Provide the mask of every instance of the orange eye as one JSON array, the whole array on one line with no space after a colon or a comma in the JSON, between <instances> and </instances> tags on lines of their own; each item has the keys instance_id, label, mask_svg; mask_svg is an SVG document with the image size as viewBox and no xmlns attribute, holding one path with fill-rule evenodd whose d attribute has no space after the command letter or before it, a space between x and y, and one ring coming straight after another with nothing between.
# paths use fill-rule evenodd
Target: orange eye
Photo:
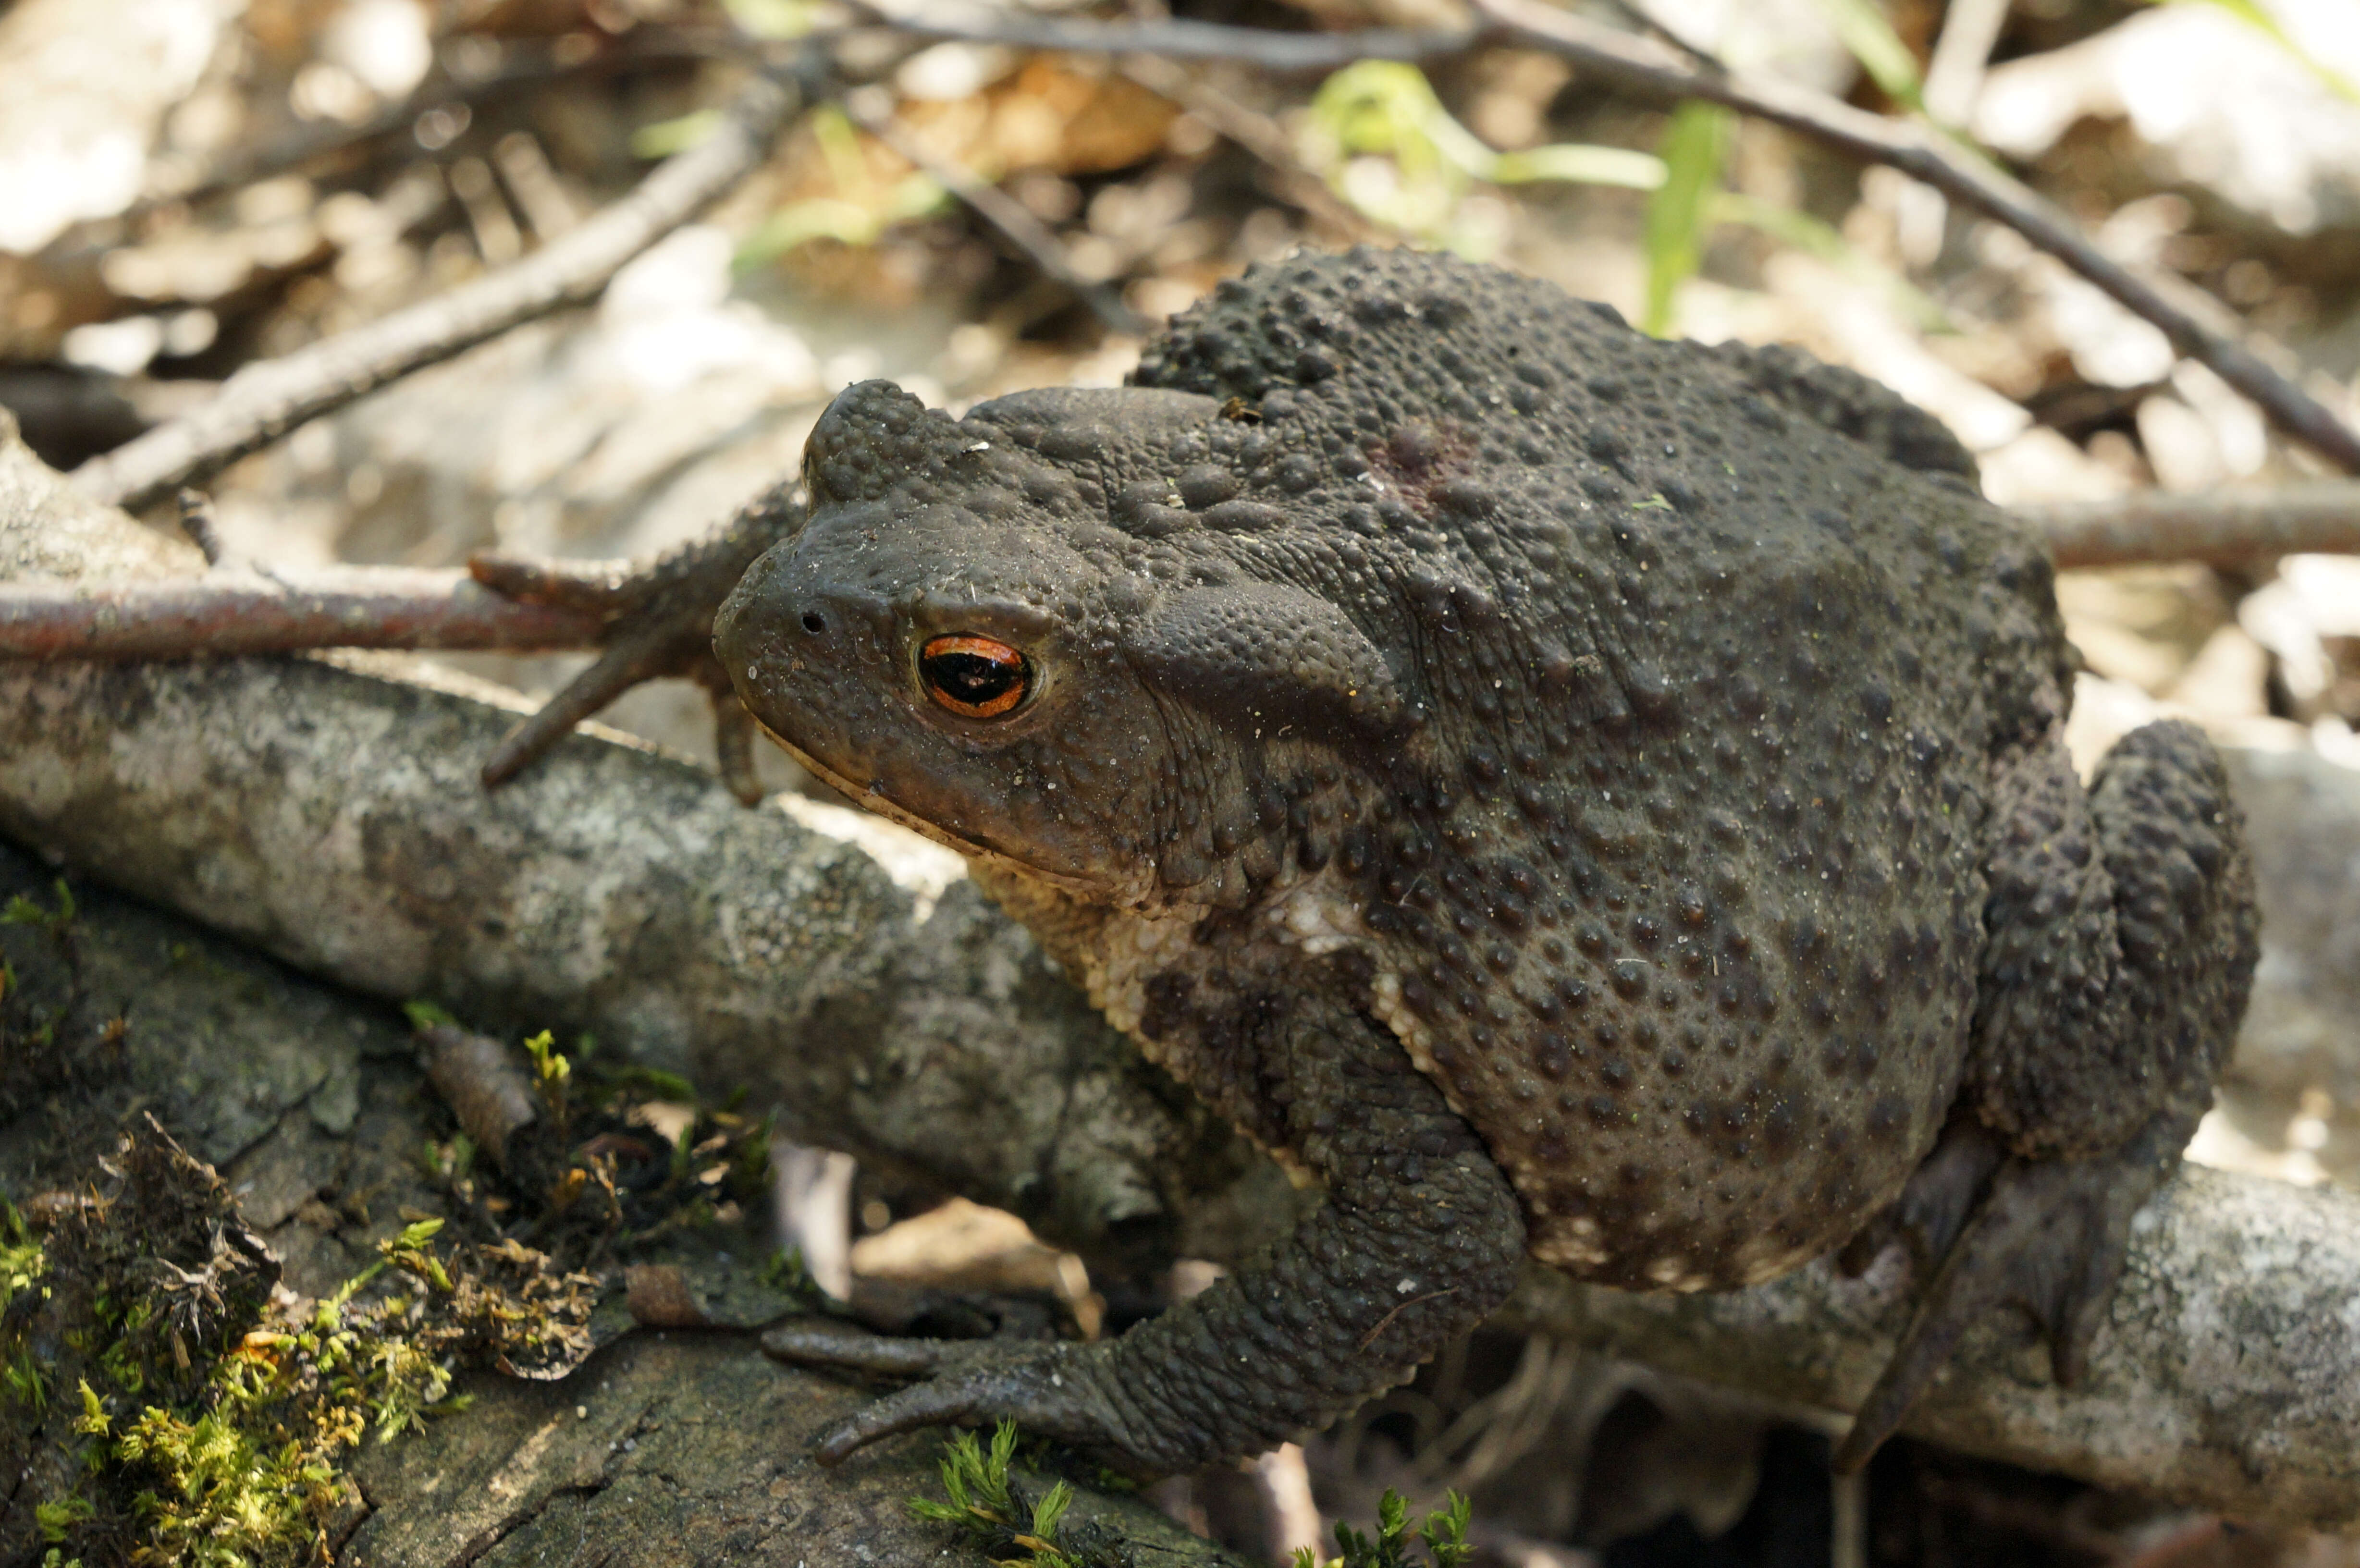
<instances>
[{"instance_id":1,"label":"orange eye","mask_svg":"<svg viewBox=\"0 0 2360 1568\"><path fill-rule=\"evenodd\" d=\"M956 713L974 718L993 718L1011 711L1025 698L1031 683L1030 663L1017 648L995 639L979 636L948 635L931 638L920 651L918 667L929 693L937 703Z\"/></svg>"}]
</instances>

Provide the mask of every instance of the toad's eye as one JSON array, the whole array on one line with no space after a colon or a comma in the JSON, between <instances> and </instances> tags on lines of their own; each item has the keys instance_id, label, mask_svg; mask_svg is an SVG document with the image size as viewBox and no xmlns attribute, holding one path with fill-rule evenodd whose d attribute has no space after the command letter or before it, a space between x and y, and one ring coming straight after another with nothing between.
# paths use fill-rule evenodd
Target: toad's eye
<instances>
[{"instance_id":1,"label":"toad's eye","mask_svg":"<svg viewBox=\"0 0 2360 1568\"><path fill-rule=\"evenodd\" d=\"M1025 698L1032 678L1029 662L1016 648L992 638L967 635L945 635L929 639L919 651L918 669L929 693L937 703L956 713L974 718L992 718L1011 712Z\"/></svg>"}]
</instances>

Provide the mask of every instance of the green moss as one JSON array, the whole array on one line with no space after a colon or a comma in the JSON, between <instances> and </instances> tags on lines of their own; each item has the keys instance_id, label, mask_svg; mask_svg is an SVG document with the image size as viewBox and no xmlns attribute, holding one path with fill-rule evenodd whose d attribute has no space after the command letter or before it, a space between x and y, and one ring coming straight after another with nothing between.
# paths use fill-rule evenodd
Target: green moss
<instances>
[{"instance_id":1,"label":"green moss","mask_svg":"<svg viewBox=\"0 0 2360 1568\"><path fill-rule=\"evenodd\" d=\"M63 934L71 929L77 913L76 905L66 881L60 879L55 883L59 907L53 911L42 909L38 902L22 895L13 896L5 907L0 907L0 926L27 926L47 931L53 934Z\"/></svg>"},{"instance_id":2,"label":"green moss","mask_svg":"<svg viewBox=\"0 0 2360 1568\"><path fill-rule=\"evenodd\" d=\"M991 1562L1033 1568L1086 1568L1082 1561L1061 1548L1058 1538L1063 1519L1072 1500L1072 1488L1062 1479L1040 1495L1029 1497L1009 1471L1018 1438L1014 1421L1000 1422L987 1451L972 1432L963 1432L946 1443L939 1470L948 1503L912 1497L907 1505L915 1517L957 1526Z\"/></svg>"},{"instance_id":3,"label":"green moss","mask_svg":"<svg viewBox=\"0 0 2360 1568\"><path fill-rule=\"evenodd\" d=\"M464 1403L450 1392L453 1367L489 1363L518 1366L579 1359L597 1282L518 1244L443 1246L442 1220L420 1221L380 1243L376 1261L316 1304L275 1292L277 1265L238 1222L234 1203L215 1172L181 1151L152 1124L118 1151L120 1187L60 1216L41 1249L31 1249L21 1219L6 1228L20 1274L47 1282L39 1311L0 1315L0 1365L12 1398L23 1398L32 1334L51 1331L70 1351L71 1421L36 1410L27 1423L75 1453L77 1479L69 1496L43 1500L38 1519L59 1560L250 1568L325 1562L334 1522L359 1499L339 1466L351 1449L373 1436L381 1443Z\"/></svg>"},{"instance_id":4,"label":"green moss","mask_svg":"<svg viewBox=\"0 0 2360 1568\"><path fill-rule=\"evenodd\" d=\"M377 1258L322 1301L301 1301L278 1289L278 1262L243 1222L226 1185L149 1118L91 1174L46 1183L74 1196L27 1217L0 1200L0 1447L47 1448L74 1479L38 1502L49 1568L190 1563L203 1568L268 1568L322 1562L361 1503L343 1468L358 1444L388 1441L465 1403L452 1388L457 1369L488 1366L516 1376L556 1377L585 1357L601 1281L575 1263L605 1269L628 1249L712 1218L717 1206L765 1192L769 1125L728 1111L700 1108L673 1144L648 1137L645 1101L690 1096L677 1079L560 1053L546 1033L525 1043L542 1116L499 1151L479 1150L458 1132L427 1146L422 1162L449 1217L421 1220L377 1244ZM0 1060L64 1060L20 1050L79 1005L71 964L72 901L62 894L55 911L21 898L0 915L0 924L30 928L59 960L43 967L38 1006L10 979L0 995ZM527 1220L546 1253L500 1235Z\"/></svg>"},{"instance_id":5,"label":"green moss","mask_svg":"<svg viewBox=\"0 0 2360 1568\"><path fill-rule=\"evenodd\" d=\"M31 1233L21 1213L11 1203L0 1200L0 1316L16 1310L20 1298L30 1299L37 1294L46 1297L47 1291L41 1281L48 1267L43 1246Z\"/></svg>"},{"instance_id":6,"label":"green moss","mask_svg":"<svg viewBox=\"0 0 2360 1568\"><path fill-rule=\"evenodd\" d=\"M1335 1528L1339 1555L1323 1563L1311 1548L1297 1548L1293 1558L1294 1568L1415 1568L1411 1558L1407 1501L1389 1487L1381 1497L1376 1534L1373 1538L1339 1520ZM1432 1568L1461 1568L1472 1552L1465 1538L1471 1512L1468 1497L1453 1492L1447 1494L1445 1507L1427 1515L1415 1538L1425 1547L1425 1561Z\"/></svg>"}]
</instances>

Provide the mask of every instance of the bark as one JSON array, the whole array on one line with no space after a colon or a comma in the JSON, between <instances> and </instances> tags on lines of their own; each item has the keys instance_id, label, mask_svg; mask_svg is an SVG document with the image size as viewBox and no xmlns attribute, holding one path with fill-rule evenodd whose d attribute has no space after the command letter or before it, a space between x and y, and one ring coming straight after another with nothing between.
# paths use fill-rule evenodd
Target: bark
<instances>
[{"instance_id":1,"label":"bark","mask_svg":"<svg viewBox=\"0 0 2360 1568\"><path fill-rule=\"evenodd\" d=\"M2350 553L2360 547L2360 481L2324 480L2249 490L2233 488L2193 494L2146 491L2099 501L2049 504L2018 509L2044 528L2060 567L2094 567L2174 559L2200 560L2223 567L2249 566L2279 555L2301 552Z\"/></svg>"},{"instance_id":2,"label":"bark","mask_svg":"<svg viewBox=\"0 0 2360 1568\"><path fill-rule=\"evenodd\" d=\"M0 666L0 830L320 975L383 996L434 996L472 1022L588 1030L654 1064L780 1100L793 1132L1020 1213L1104 1269L1185 1253L1233 1260L1290 1220L1295 1204L1273 1172L1104 1029L1030 943L925 851L867 819L805 805L742 811L712 779L643 749L578 736L519 785L487 798L471 781L508 716L476 701L315 659L168 667ZM2051 1389L2042 1365L1996 1327L1971 1342L1908 1428L1956 1446L2256 1518L2329 1525L2360 1519L2360 1205L2350 1196L2191 1171L2142 1218L2126 1284L2081 1391ZM1899 1284L1891 1261L1861 1283L1839 1282L1819 1267L1747 1293L1644 1298L1581 1288L1536 1269L1503 1321L1584 1340L1723 1383L1840 1407L1863 1391L1899 1324ZM114 571L152 550L69 496L21 449L0 450L0 561ZM2306 823L2279 810L2256 815L2256 830L2300 843ZM2322 808L2360 818L2360 794L2343 787Z\"/></svg>"}]
</instances>

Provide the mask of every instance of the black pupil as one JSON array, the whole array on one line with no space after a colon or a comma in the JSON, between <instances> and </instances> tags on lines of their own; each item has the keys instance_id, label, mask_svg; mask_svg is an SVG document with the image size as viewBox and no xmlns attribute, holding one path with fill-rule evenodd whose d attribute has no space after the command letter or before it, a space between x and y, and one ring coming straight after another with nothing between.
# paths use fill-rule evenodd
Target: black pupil
<instances>
[{"instance_id":1,"label":"black pupil","mask_svg":"<svg viewBox=\"0 0 2360 1568\"><path fill-rule=\"evenodd\" d=\"M1021 665L967 652L945 652L931 656L924 660L924 670L930 681L946 696L968 705L982 705L1004 695L1018 686L1022 675Z\"/></svg>"}]
</instances>

